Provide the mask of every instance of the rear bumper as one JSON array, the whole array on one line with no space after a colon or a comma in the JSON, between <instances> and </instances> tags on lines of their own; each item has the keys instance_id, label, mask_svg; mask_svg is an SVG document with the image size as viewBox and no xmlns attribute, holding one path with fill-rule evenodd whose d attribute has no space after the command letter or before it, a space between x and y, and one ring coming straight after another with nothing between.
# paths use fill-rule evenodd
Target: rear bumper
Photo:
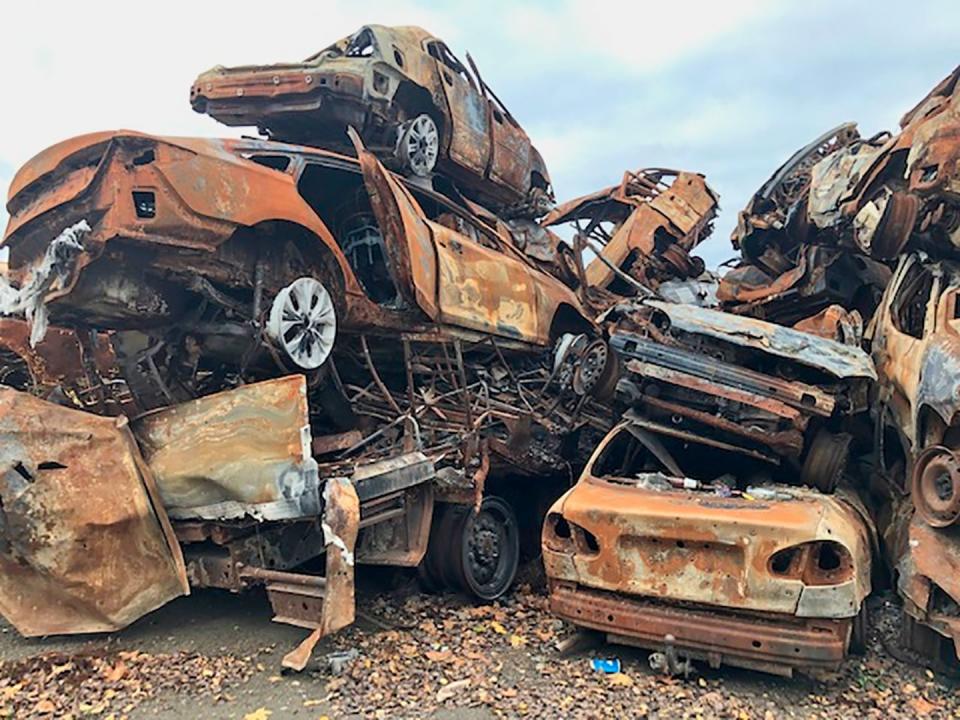
<instances>
[{"instance_id":1,"label":"rear bumper","mask_svg":"<svg viewBox=\"0 0 960 720\"><path fill-rule=\"evenodd\" d=\"M846 656L853 619L834 620L762 617L744 614L674 607L659 603L627 598L610 593L584 589L573 585L553 582L550 589L549 605L552 612L573 624L606 633L609 640L653 650L664 649L667 635L673 635L673 644L682 654L706 661L714 668L725 664L789 676L797 669L836 670Z\"/></svg>"}]
</instances>

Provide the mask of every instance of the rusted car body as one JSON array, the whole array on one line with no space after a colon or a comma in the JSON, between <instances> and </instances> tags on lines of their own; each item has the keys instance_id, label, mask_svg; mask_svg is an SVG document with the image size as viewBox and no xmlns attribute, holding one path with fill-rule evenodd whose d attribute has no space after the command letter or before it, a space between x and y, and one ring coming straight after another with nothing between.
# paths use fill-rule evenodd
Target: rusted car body
<instances>
[{"instance_id":1,"label":"rusted car body","mask_svg":"<svg viewBox=\"0 0 960 720\"><path fill-rule=\"evenodd\" d=\"M872 410L877 427L877 456L883 495L893 510L886 512L887 557L905 605L904 642L944 667L957 664L960 629L960 591L956 579L960 550L957 522L960 518L960 402L957 397L960 386L960 339L956 319L960 286L960 266L949 260L934 261L920 253L904 253L867 334L881 382Z\"/></svg>"},{"instance_id":2,"label":"rusted car body","mask_svg":"<svg viewBox=\"0 0 960 720\"><path fill-rule=\"evenodd\" d=\"M732 238L734 247L741 251L743 262L724 277L718 294L726 309L790 324L818 312L832 302L857 311L868 321L888 280L883 263L893 264L905 250L922 250L939 257L954 253L960 242L960 187L957 174L958 148L955 138L960 124L960 95L957 91L959 66L901 119L899 134L883 133L862 139L852 123L839 126L796 153L761 189L742 213Z\"/></svg>"},{"instance_id":3,"label":"rusted car body","mask_svg":"<svg viewBox=\"0 0 960 720\"><path fill-rule=\"evenodd\" d=\"M62 407L8 387L0 387L0 611L24 636L115 631L174 598L189 593L182 554L164 510L151 473L143 459L124 418L109 418Z\"/></svg>"},{"instance_id":4,"label":"rusted car body","mask_svg":"<svg viewBox=\"0 0 960 720\"><path fill-rule=\"evenodd\" d=\"M294 262L288 252L330 283L341 327L411 327L434 319L540 345L549 344L552 321L561 304L577 310L577 299L566 287L531 266L505 237L440 193L409 187L385 171L371 154L361 151L361 165L349 158L313 149L252 140L163 139L126 131L78 137L47 149L20 170L11 184L8 208L11 216L3 243L10 248L10 276L22 284L52 237L78 219L89 218L92 228L70 276L47 294L48 303L70 293L72 313L108 326L137 318L138 324L175 320L182 304L153 273L168 275L181 290L198 276L219 287L253 292L258 257L276 253L266 270ZM140 274L132 278L109 276L95 283L100 256L125 259L124 270ZM342 226L356 214L379 234L379 243ZM490 308L466 290L482 282L491 287L490 297L502 299ZM384 266L357 272L362 249ZM280 290L268 271L261 291ZM363 285L388 285L392 279L396 293ZM128 285L143 280L135 294Z\"/></svg>"},{"instance_id":5,"label":"rusted car body","mask_svg":"<svg viewBox=\"0 0 960 720\"><path fill-rule=\"evenodd\" d=\"M552 506L543 530L543 558L549 580L550 610L575 625L603 632L610 641L657 650L666 649L706 661L713 667L728 664L789 676L794 670L837 669L851 646L863 645L864 600L869 593L873 530L865 511L853 495L839 490L835 495L769 483L751 487L749 473L731 478L737 464L723 461L724 451L713 452L707 461L684 449L687 443L652 433L630 419L613 430L597 448L578 483Z\"/></svg>"},{"instance_id":6,"label":"rusted car body","mask_svg":"<svg viewBox=\"0 0 960 720\"><path fill-rule=\"evenodd\" d=\"M960 244L960 213L957 163L960 156L956 136L960 123L960 94L957 87L960 71L959 66L901 119L899 134L882 133L869 140L850 144L824 160L814 170L809 205L809 220L820 231L834 233L843 242L876 259L892 261L905 249L923 249L934 254L953 253Z\"/></svg>"},{"instance_id":7,"label":"rusted car body","mask_svg":"<svg viewBox=\"0 0 960 720\"><path fill-rule=\"evenodd\" d=\"M717 295L724 310L788 325L807 320L835 304L858 312L868 321L889 278L889 271L883 263L858 253L834 233L821 231L815 220L836 197L818 181L824 169L842 157L864 157L864 147L873 147L877 140L861 140L854 124L848 123L829 131L798 151L772 175L740 213L737 227L732 234L733 247L741 252L741 262L722 277Z\"/></svg>"},{"instance_id":8,"label":"rusted car body","mask_svg":"<svg viewBox=\"0 0 960 720\"><path fill-rule=\"evenodd\" d=\"M718 208L718 197L701 175L689 172L654 168L625 173L620 184L562 203L541 220L543 228L571 224L576 230L575 244L596 254L585 269L581 284L589 294L604 290L624 297L638 294L637 284L654 291L661 283L698 277L706 270L702 259L691 255L695 247L712 232L712 223Z\"/></svg>"},{"instance_id":9,"label":"rusted car body","mask_svg":"<svg viewBox=\"0 0 960 720\"><path fill-rule=\"evenodd\" d=\"M355 126L367 144L382 158L409 174L429 175L435 168L460 182L465 192L497 209L530 202L534 214L540 214L536 208L552 198L550 179L542 158L512 115L483 81L468 55L469 67L457 59L442 40L419 28L369 25L299 63L225 68L220 65L198 76L191 90L191 106L227 125L256 126L271 138L320 147L343 148L347 143L345 128Z\"/></svg>"},{"instance_id":10,"label":"rusted car body","mask_svg":"<svg viewBox=\"0 0 960 720\"><path fill-rule=\"evenodd\" d=\"M77 138L43 152L17 174L12 185L5 244L10 248L11 275L0 296L4 317L0 331L5 380L32 394L97 414L125 414L134 419L137 441L182 545L190 586L240 589L263 584L279 619L314 631L285 664L302 668L316 639L353 621L353 563L419 566L434 535L441 539L429 565L442 573L441 582L493 599L512 583L518 560L516 511L541 495L515 492L510 480L518 475L563 477L573 454L565 437L605 431L609 421L591 402L590 392L604 377L593 356L606 348L573 291L515 247L508 225L467 200L416 187L389 173L354 133L358 159L273 142L164 139L120 131ZM573 372L591 358L590 371L559 379L552 345L571 331L582 343L561 358ZM323 558L327 573L302 572L302 565ZM432 534L435 500L442 526ZM58 632L74 631L58 618ZM502 527L511 531L490 542Z\"/></svg>"},{"instance_id":11,"label":"rusted car body","mask_svg":"<svg viewBox=\"0 0 960 720\"><path fill-rule=\"evenodd\" d=\"M533 263L515 247L506 224L487 221L444 195L404 184L359 144L360 162L327 152L261 141L157 138L130 132L96 134L70 140L44 151L18 172L11 185L5 245L10 248L10 281L53 321L117 331L111 338L129 383L138 387L147 409L205 394L198 372L205 363L233 362L246 356L252 365L272 363L259 341L265 334L293 365L315 369L329 353L337 333L453 330L468 341L497 335L504 346L528 349L551 346L562 333L590 331L591 325L572 290ZM90 221L86 231L61 253L50 242L61 229ZM290 293L304 290L320 305L300 310Z\"/></svg>"},{"instance_id":12,"label":"rusted car body","mask_svg":"<svg viewBox=\"0 0 960 720\"><path fill-rule=\"evenodd\" d=\"M710 445L779 466L779 475L831 492L845 470L851 438L845 427L848 419L867 410L868 390L876 374L868 355L858 348L788 328L710 309L645 299L613 307L603 318L609 329L611 346L625 369L617 388L620 401L634 410L648 429L704 445Z\"/></svg>"},{"instance_id":13,"label":"rusted car body","mask_svg":"<svg viewBox=\"0 0 960 720\"><path fill-rule=\"evenodd\" d=\"M953 672L960 660L960 617L956 598L960 597L960 588L957 583L960 555L960 539L952 530L933 527L915 511L907 497L896 503L896 509L885 533L887 553L896 582L896 588L903 603L903 624L900 631L903 644L927 657L938 671Z\"/></svg>"}]
</instances>

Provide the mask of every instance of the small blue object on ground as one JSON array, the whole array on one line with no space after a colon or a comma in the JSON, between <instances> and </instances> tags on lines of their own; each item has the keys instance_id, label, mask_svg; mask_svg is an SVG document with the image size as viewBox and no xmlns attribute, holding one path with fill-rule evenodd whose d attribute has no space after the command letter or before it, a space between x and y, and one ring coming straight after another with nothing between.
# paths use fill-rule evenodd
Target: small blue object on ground
<instances>
[{"instance_id":1,"label":"small blue object on ground","mask_svg":"<svg viewBox=\"0 0 960 720\"><path fill-rule=\"evenodd\" d=\"M621 669L621 664L618 658L609 659L593 658L590 662L593 670L609 674L619 673Z\"/></svg>"}]
</instances>

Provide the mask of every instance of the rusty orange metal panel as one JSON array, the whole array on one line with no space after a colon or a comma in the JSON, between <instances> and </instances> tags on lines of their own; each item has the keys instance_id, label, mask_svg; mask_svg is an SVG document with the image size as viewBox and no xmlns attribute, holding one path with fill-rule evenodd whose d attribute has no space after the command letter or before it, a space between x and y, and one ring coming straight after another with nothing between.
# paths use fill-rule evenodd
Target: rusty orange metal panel
<instances>
[{"instance_id":1,"label":"rusty orange metal panel","mask_svg":"<svg viewBox=\"0 0 960 720\"><path fill-rule=\"evenodd\" d=\"M426 223L423 212L413 197L401 187L371 152L365 149L358 135L351 131L351 137L357 150L371 204L385 241L391 263L391 272L402 293L417 304L433 320L440 314L437 299L437 265L436 252L430 230Z\"/></svg>"},{"instance_id":2,"label":"rusty orange metal panel","mask_svg":"<svg viewBox=\"0 0 960 720\"><path fill-rule=\"evenodd\" d=\"M436 223L429 223L436 242L439 265L439 304L442 320L453 324L529 342L540 342L544 334L537 312L537 298L531 270L524 264Z\"/></svg>"},{"instance_id":3,"label":"rusty orange metal panel","mask_svg":"<svg viewBox=\"0 0 960 720\"><path fill-rule=\"evenodd\" d=\"M493 119L490 125L492 132L492 158L489 176L491 180L512 188L523 190L528 186L531 163L531 144L529 138L523 130L514 124L498 110L492 109Z\"/></svg>"},{"instance_id":4,"label":"rusty orange metal panel","mask_svg":"<svg viewBox=\"0 0 960 720\"><path fill-rule=\"evenodd\" d=\"M115 631L176 597L189 593L183 560L148 469L123 418L106 418L58 406L10 388L0 388L0 573L0 612L25 636Z\"/></svg>"},{"instance_id":5,"label":"rusty orange metal panel","mask_svg":"<svg viewBox=\"0 0 960 720\"><path fill-rule=\"evenodd\" d=\"M311 441L305 379L303 375L290 375L272 380L246 385L151 413L135 421L134 429L170 516L179 519L224 519L248 516L268 520L291 519L314 516L320 512L318 467L311 454Z\"/></svg>"},{"instance_id":6,"label":"rusty orange metal panel","mask_svg":"<svg viewBox=\"0 0 960 720\"><path fill-rule=\"evenodd\" d=\"M860 514L840 498L798 488L783 489L787 500L755 500L715 497L708 493L646 490L590 478L580 483L555 504L553 511L595 535L599 550L564 553L545 540L544 559L548 577L576 582L595 589L742 610L813 616L852 617L869 591L870 541ZM769 563L780 550L826 540L844 545L854 561L850 572L828 585L813 583L801 575L777 574Z\"/></svg>"},{"instance_id":7,"label":"rusty orange metal panel","mask_svg":"<svg viewBox=\"0 0 960 720\"><path fill-rule=\"evenodd\" d=\"M490 157L491 143L489 109L487 101L472 84L459 74L437 60L440 83L447 101L449 116L449 126L445 131L449 145L449 155L452 160L481 176L485 175Z\"/></svg>"}]
</instances>

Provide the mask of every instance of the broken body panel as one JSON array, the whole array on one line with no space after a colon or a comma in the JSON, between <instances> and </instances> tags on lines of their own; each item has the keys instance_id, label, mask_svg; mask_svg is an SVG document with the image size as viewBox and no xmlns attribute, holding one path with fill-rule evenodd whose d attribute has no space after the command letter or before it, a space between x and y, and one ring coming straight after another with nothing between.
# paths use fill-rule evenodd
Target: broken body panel
<instances>
[{"instance_id":1,"label":"broken body panel","mask_svg":"<svg viewBox=\"0 0 960 720\"><path fill-rule=\"evenodd\" d=\"M106 418L56 405L4 386L0 390L0 612L25 636L116 631L174 598L189 593L183 558L160 500L151 471L145 463L124 418Z\"/></svg>"},{"instance_id":2,"label":"broken body panel","mask_svg":"<svg viewBox=\"0 0 960 720\"><path fill-rule=\"evenodd\" d=\"M696 246L712 232L712 223L719 206L719 198L700 174L664 169L645 169L634 172L625 172L620 184L562 203L540 221L544 228L570 224L576 231L574 244L595 254L579 279L584 294L594 297L593 305L601 305L607 300L606 295L632 296L638 293L638 284L646 291L657 290L662 283L699 277L706 270L702 259L691 255Z\"/></svg>"},{"instance_id":3,"label":"broken body panel","mask_svg":"<svg viewBox=\"0 0 960 720\"><path fill-rule=\"evenodd\" d=\"M867 410L868 388L876 375L869 357L857 348L788 328L695 306L646 300L614 306L603 318L610 329L610 343L626 370L618 385L619 397L651 430L726 449L782 467L782 475L830 492L845 471L850 438L844 430L848 419Z\"/></svg>"}]
</instances>

